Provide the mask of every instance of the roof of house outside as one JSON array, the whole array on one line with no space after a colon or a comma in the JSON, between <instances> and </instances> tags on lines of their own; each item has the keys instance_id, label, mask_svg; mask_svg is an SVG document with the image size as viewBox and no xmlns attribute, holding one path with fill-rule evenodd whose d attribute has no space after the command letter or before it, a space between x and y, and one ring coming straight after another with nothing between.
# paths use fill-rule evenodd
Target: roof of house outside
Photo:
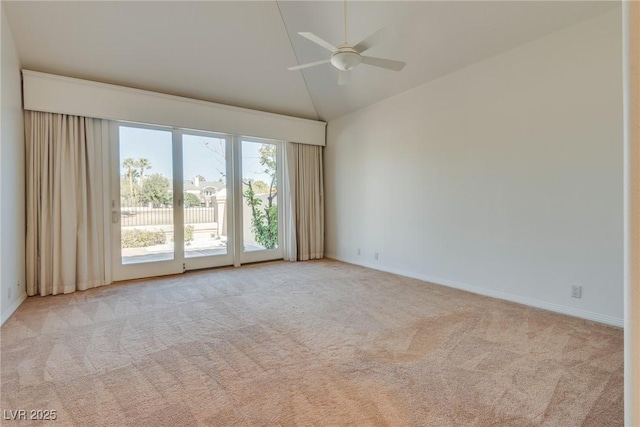
<instances>
[{"instance_id":1,"label":"roof of house outside","mask_svg":"<svg viewBox=\"0 0 640 427\"><path fill-rule=\"evenodd\" d=\"M197 186L194 182L194 180L185 180L183 184L184 191L201 191L205 189L205 188L209 188L213 187L217 192L221 189L225 188L225 183L218 181L199 181Z\"/></svg>"}]
</instances>

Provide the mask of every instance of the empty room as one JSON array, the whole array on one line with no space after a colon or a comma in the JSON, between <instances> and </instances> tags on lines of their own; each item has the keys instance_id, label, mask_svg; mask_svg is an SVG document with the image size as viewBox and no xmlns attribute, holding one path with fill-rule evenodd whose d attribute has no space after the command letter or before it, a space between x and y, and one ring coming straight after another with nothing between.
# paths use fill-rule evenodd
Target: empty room
<instances>
[{"instance_id":1,"label":"empty room","mask_svg":"<svg viewBox=\"0 0 640 427\"><path fill-rule=\"evenodd\" d=\"M0 301L0 425L121 426L640 426L640 3L636 1L261 1L1 1Z\"/></svg>"}]
</instances>

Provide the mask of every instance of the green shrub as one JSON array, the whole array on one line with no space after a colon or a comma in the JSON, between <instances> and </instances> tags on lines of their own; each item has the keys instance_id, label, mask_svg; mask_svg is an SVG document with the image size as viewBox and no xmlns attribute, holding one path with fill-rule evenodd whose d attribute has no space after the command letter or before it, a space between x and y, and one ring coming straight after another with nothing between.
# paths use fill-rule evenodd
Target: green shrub
<instances>
[{"instance_id":1,"label":"green shrub","mask_svg":"<svg viewBox=\"0 0 640 427\"><path fill-rule=\"evenodd\" d=\"M201 202L198 196L194 195L195 194L185 192L184 195L184 207L187 208L195 207L199 207L201 206Z\"/></svg>"},{"instance_id":2,"label":"green shrub","mask_svg":"<svg viewBox=\"0 0 640 427\"><path fill-rule=\"evenodd\" d=\"M184 239L185 243L187 243L193 241L194 235L194 226L192 225L186 225L184 231Z\"/></svg>"},{"instance_id":3,"label":"green shrub","mask_svg":"<svg viewBox=\"0 0 640 427\"><path fill-rule=\"evenodd\" d=\"M134 228L135 229L124 230L122 231L121 240L121 248L135 248L159 245L166 243L166 233L162 230L145 230Z\"/></svg>"}]
</instances>

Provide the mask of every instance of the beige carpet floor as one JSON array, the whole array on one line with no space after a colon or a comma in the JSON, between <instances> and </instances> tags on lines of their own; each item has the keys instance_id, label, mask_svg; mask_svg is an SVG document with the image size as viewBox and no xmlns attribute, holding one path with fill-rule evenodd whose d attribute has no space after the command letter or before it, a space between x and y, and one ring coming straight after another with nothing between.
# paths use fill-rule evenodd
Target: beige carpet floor
<instances>
[{"instance_id":1,"label":"beige carpet floor","mask_svg":"<svg viewBox=\"0 0 640 427\"><path fill-rule=\"evenodd\" d=\"M215 270L116 285L63 296L28 298L1 329L1 406L5 418L14 410L56 410L56 422L30 422L34 425L125 426L189 426L193 425L320 426L623 426L623 332L616 328L334 261L314 261L299 263L276 263ZM1 425L15 425L4 419Z\"/></svg>"}]
</instances>

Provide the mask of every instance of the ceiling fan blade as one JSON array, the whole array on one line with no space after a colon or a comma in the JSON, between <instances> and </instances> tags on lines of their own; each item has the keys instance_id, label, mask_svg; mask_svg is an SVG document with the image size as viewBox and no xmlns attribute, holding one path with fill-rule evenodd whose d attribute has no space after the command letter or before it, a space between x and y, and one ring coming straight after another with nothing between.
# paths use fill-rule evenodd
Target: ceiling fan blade
<instances>
[{"instance_id":1,"label":"ceiling fan blade","mask_svg":"<svg viewBox=\"0 0 640 427\"><path fill-rule=\"evenodd\" d=\"M314 62L291 67L288 68L288 70L298 70L315 66L327 63L331 62L330 61L330 59L325 59L327 60L323 60Z\"/></svg>"},{"instance_id":2,"label":"ceiling fan blade","mask_svg":"<svg viewBox=\"0 0 640 427\"><path fill-rule=\"evenodd\" d=\"M406 64L405 62L387 59L367 56L362 56L362 63L391 70L396 71L401 71Z\"/></svg>"},{"instance_id":3,"label":"ceiling fan blade","mask_svg":"<svg viewBox=\"0 0 640 427\"><path fill-rule=\"evenodd\" d=\"M338 84L340 85L344 85L350 82L350 72L348 71L340 70L339 75Z\"/></svg>"},{"instance_id":4,"label":"ceiling fan blade","mask_svg":"<svg viewBox=\"0 0 640 427\"><path fill-rule=\"evenodd\" d=\"M324 40L312 33L308 32L299 32L298 34L315 43L318 45L323 47L328 50L332 52L336 52L337 48L328 42Z\"/></svg>"},{"instance_id":5,"label":"ceiling fan blade","mask_svg":"<svg viewBox=\"0 0 640 427\"><path fill-rule=\"evenodd\" d=\"M376 45L380 44L387 38L392 34L391 30L387 27L383 27L366 38L354 46L353 47L358 53L362 53Z\"/></svg>"}]
</instances>

